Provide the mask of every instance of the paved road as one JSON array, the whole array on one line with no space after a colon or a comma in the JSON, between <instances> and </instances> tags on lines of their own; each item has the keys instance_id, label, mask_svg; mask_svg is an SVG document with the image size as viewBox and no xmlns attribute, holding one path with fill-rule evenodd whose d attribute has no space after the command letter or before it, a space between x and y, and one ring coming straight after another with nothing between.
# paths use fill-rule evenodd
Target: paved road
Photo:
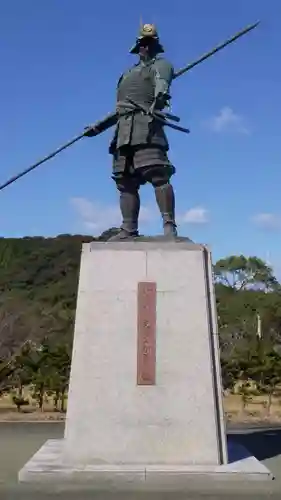
<instances>
[{"instance_id":1,"label":"paved road","mask_svg":"<svg viewBox=\"0 0 281 500\"><path fill-rule=\"evenodd\" d=\"M72 489L68 491L53 490L47 486L39 490L29 485L17 484L17 472L23 465L48 438L60 438L63 434L63 424L57 423L0 423L0 500L50 500L54 498L60 500L112 500L161 500L197 500L201 499L216 500L220 498L224 500L259 500L272 499L276 500L281 498L281 427L241 428L229 429L235 439L243 444L260 460L269 468L276 477L275 481L254 481L229 483L219 482L205 483L187 493L175 494L165 492L149 494L145 493L134 494L128 493L103 493L87 491L79 492Z\"/></svg>"}]
</instances>

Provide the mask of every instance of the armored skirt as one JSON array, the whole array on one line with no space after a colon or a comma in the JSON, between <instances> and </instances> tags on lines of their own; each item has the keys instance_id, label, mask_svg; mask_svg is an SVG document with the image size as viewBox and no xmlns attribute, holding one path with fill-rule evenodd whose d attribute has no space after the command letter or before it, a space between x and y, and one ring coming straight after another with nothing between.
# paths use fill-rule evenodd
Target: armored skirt
<instances>
[{"instance_id":1,"label":"armored skirt","mask_svg":"<svg viewBox=\"0 0 281 500\"><path fill-rule=\"evenodd\" d=\"M146 184L146 176L142 176L141 172L157 168L158 171L162 170L167 180L175 173L175 168L171 163L168 157L165 149L154 145L149 146L147 145L141 145L137 146L124 146L116 151L113 157L113 179L117 180L124 176L136 176L141 179L140 184Z\"/></svg>"}]
</instances>

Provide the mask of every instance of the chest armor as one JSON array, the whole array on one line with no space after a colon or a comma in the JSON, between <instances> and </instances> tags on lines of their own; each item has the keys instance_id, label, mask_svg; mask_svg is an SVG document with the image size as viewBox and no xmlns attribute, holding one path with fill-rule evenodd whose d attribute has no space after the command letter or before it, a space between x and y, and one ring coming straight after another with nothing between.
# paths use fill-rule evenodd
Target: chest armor
<instances>
[{"instance_id":1,"label":"chest armor","mask_svg":"<svg viewBox=\"0 0 281 500\"><path fill-rule=\"evenodd\" d=\"M134 67L122 76L119 82L117 93L117 101L126 101L127 98L131 98L133 100L137 103L144 105L145 107L149 107L153 103L154 97L155 85L153 75L153 68L152 64L144 66L140 65Z\"/></svg>"}]
</instances>

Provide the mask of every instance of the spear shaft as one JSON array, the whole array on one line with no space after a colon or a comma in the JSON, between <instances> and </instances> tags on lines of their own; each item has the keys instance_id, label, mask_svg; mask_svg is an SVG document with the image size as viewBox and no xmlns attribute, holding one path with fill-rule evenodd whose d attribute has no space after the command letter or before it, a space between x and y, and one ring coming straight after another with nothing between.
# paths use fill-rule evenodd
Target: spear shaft
<instances>
[{"instance_id":1,"label":"spear shaft","mask_svg":"<svg viewBox=\"0 0 281 500\"><path fill-rule=\"evenodd\" d=\"M12 177L7 181L4 184L0 185L0 191L17 180L36 168L49 160L54 157L61 152L71 146L77 142L86 135L86 129L84 131L54 151L50 154L39 160L35 163L26 169L16 175ZM93 136L98 135L108 128L112 126L117 123L117 113L112 113L107 115L104 119L99 121L93 126L95 131L94 130Z\"/></svg>"},{"instance_id":2,"label":"spear shaft","mask_svg":"<svg viewBox=\"0 0 281 500\"><path fill-rule=\"evenodd\" d=\"M0 191L17 180L33 170L42 164L54 157L59 153L65 149L69 147L78 141L84 136L84 131L83 134L80 134L57 149L49 155L38 161L29 167L18 174L10 178L10 179L0 186Z\"/></svg>"},{"instance_id":3,"label":"spear shaft","mask_svg":"<svg viewBox=\"0 0 281 500\"><path fill-rule=\"evenodd\" d=\"M260 21L257 22L247 27L240 31L232 37L216 47L210 51L201 56L200 58L184 67L181 69L175 72L173 79L176 79L202 62L227 46L257 27L259 25Z\"/></svg>"}]
</instances>

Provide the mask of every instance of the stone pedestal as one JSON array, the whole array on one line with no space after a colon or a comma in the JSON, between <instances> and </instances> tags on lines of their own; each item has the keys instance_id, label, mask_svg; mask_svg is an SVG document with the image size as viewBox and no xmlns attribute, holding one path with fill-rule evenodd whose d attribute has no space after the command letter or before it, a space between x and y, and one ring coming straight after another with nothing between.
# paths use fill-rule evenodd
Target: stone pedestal
<instances>
[{"instance_id":1,"label":"stone pedestal","mask_svg":"<svg viewBox=\"0 0 281 500\"><path fill-rule=\"evenodd\" d=\"M135 489L163 484L169 477L176 486L180 475L182 481L192 475L210 474L235 476L240 471L254 476L269 476L269 471L251 457L233 460L228 457L223 411L215 301L213 288L210 253L205 247L184 241L146 241L83 244L79 284L69 396L64 440L47 443L20 472L21 481L52 480L92 480L97 487L119 485L123 487L130 485Z\"/></svg>"}]
</instances>

